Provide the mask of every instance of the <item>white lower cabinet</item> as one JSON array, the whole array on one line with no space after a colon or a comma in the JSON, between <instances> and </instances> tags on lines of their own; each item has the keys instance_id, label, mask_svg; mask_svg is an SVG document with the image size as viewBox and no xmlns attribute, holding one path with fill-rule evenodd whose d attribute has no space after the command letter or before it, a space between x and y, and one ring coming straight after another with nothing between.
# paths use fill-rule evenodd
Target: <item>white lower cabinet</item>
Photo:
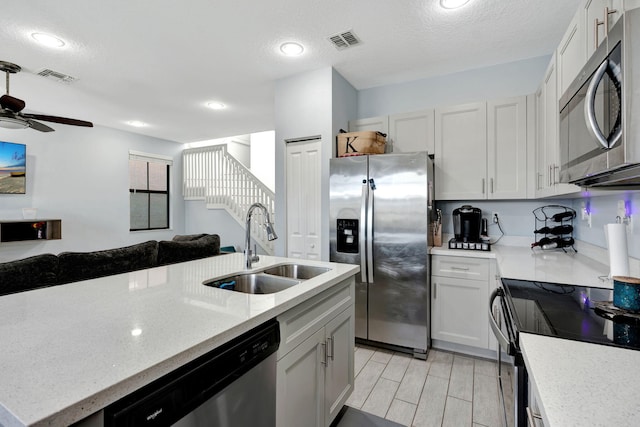
<instances>
[{"instance_id":1,"label":"white lower cabinet","mask_svg":"<svg viewBox=\"0 0 640 427\"><path fill-rule=\"evenodd\" d=\"M277 363L277 426L294 426L298 425L311 426L324 426L324 402L325 380L323 361L324 355L325 332L322 328L306 340Z\"/></svg>"},{"instance_id":2,"label":"white lower cabinet","mask_svg":"<svg viewBox=\"0 0 640 427\"><path fill-rule=\"evenodd\" d=\"M488 313L489 309L489 297L496 281L490 279L492 272L495 276L494 261L489 259L454 256L433 255L432 260L433 271L432 276L431 303L432 310L431 319L431 338L442 342L434 342L434 347L443 347L442 343L451 343L483 350L494 350L495 346L490 338Z\"/></svg>"},{"instance_id":3,"label":"white lower cabinet","mask_svg":"<svg viewBox=\"0 0 640 427\"><path fill-rule=\"evenodd\" d=\"M540 399L539 399L535 383L532 377L529 375L528 402L526 407L527 419L527 425L530 427L544 427L545 424L541 415L540 406Z\"/></svg>"},{"instance_id":4,"label":"white lower cabinet","mask_svg":"<svg viewBox=\"0 0 640 427\"><path fill-rule=\"evenodd\" d=\"M354 324L354 280L352 278L285 313L278 318L281 329L281 345L278 351L277 372L276 419L278 427L315 426L320 427L330 426L354 388L354 349L355 345Z\"/></svg>"}]
</instances>

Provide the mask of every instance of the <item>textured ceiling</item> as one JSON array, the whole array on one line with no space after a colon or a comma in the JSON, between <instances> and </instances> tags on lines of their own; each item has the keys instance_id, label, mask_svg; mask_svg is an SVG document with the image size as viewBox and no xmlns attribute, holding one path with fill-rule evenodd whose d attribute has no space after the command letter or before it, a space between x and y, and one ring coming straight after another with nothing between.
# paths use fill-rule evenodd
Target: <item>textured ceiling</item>
<instances>
[{"instance_id":1,"label":"textured ceiling","mask_svg":"<svg viewBox=\"0 0 640 427\"><path fill-rule=\"evenodd\" d=\"M581 0L473 0L463 8L454 11L441 9L438 0L174 0L59 0L5 1L0 16L0 60L18 63L25 71L11 77L11 94L27 101L27 111L91 120L96 124L183 142L188 142L274 129L273 93L275 80L309 70L332 66L357 89L386 85L550 54L558 43ZM362 41L361 45L338 52L327 39L328 35L351 29ZM51 49L35 44L29 35L35 31L55 34L68 42L64 49ZM278 56L278 45L287 40L297 40L306 46L305 54L295 58ZM69 84L59 83L34 74L45 68L71 75L79 80ZM213 111L203 106L209 100L219 100L229 106L225 111ZM125 123L130 120L142 120L150 125L144 128L132 128Z\"/></svg>"}]
</instances>

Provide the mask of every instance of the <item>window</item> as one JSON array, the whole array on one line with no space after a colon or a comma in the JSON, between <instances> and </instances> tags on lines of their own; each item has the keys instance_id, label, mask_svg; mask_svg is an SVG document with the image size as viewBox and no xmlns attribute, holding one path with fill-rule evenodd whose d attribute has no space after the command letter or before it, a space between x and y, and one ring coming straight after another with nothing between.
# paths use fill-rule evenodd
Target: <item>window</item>
<instances>
[{"instance_id":1,"label":"window","mask_svg":"<svg viewBox=\"0 0 640 427\"><path fill-rule=\"evenodd\" d=\"M142 153L130 152L129 157L130 195L130 231L161 229L169 229L170 185L170 173L172 162L171 158Z\"/></svg>"}]
</instances>

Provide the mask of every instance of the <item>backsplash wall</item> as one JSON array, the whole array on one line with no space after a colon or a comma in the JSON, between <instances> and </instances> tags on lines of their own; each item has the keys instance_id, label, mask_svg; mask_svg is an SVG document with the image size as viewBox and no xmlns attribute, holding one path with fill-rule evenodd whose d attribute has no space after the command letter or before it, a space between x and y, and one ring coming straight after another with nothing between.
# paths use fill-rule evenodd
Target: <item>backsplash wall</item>
<instances>
[{"instance_id":1,"label":"backsplash wall","mask_svg":"<svg viewBox=\"0 0 640 427\"><path fill-rule=\"evenodd\" d=\"M627 192L616 192L612 194L602 195L602 192L595 196L587 192L583 193L583 197L572 200L573 204L572 206L576 211L578 215L576 221L574 221L575 235L578 239L592 244L598 246L606 248L607 246L604 230L604 224L615 223L618 215L618 204L621 200L627 202L631 214L632 222L632 226L628 227L627 236L629 255L635 258L640 258L640 191L629 191ZM586 205L591 213L591 226L590 228L587 220L582 220L581 212L583 203Z\"/></svg>"},{"instance_id":2,"label":"backsplash wall","mask_svg":"<svg viewBox=\"0 0 640 427\"><path fill-rule=\"evenodd\" d=\"M628 240L629 256L640 259L640 191L606 193L600 192L596 194L585 192L576 198L566 199L496 201L438 201L435 206L443 211L443 234L453 234L452 211L465 204L480 208L483 213L483 217L489 219L489 235L493 241L501 235L498 228L491 220L493 212L497 212L503 229L506 236L519 237L528 237L533 243L535 223L532 211L539 207L551 204L556 204L572 208L577 211L577 217L574 221L574 238L606 249L607 245L603 225L616 222L619 201L625 201L629 207L633 223L631 228L628 232ZM588 207L591 213L591 228L586 220L582 220L581 212L583 203ZM607 265L609 260L602 260Z\"/></svg>"}]
</instances>

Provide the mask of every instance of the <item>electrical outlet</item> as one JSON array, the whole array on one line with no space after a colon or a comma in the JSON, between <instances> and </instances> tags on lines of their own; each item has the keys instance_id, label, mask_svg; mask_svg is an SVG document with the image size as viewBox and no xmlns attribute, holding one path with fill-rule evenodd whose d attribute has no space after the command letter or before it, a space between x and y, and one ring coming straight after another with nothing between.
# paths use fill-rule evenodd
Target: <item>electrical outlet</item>
<instances>
[{"instance_id":1,"label":"electrical outlet","mask_svg":"<svg viewBox=\"0 0 640 427\"><path fill-rule=\"evenodd\" d=\"M492 212L492 222L494 223L498 223L499 213L497 212Z\"/></svg>"}]
</instances>

